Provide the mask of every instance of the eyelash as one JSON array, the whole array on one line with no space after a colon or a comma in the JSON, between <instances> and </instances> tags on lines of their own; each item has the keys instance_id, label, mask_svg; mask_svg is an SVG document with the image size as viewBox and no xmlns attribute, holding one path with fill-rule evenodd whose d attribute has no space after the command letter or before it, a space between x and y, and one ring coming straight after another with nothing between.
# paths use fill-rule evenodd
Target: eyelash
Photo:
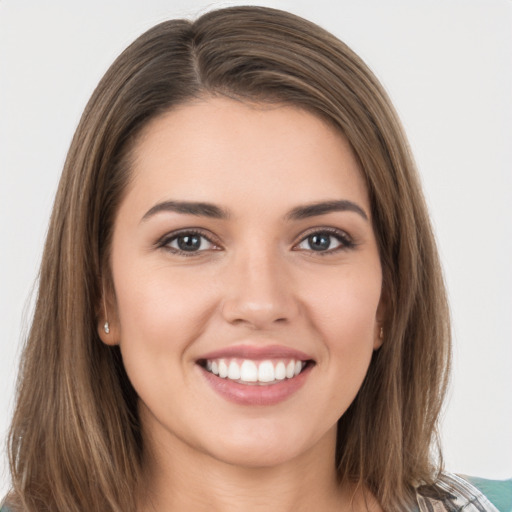
<instances>
[{"instance_id":1,"label":"eyelash","mask_svg":"<svg viewBox=\"0 0 512 512\"><path fill-rule=\"evenodd\" d=\"M220 245L213 241L211 235L197 229L187 229L181 231L170 233L163 236L155 245L157 248L161 248L179 256L190 257L201 255L207 250L220 250ZM292 250L297 251L302 250L297 247L314 235L326 235L334 238L338 241L340 245L332 249L327 248L326 250L316 251L313 249L308 249L312 254L324 256L355 248L356 245L349 235L344 231L334 228L324 227L326 228L314 228L302 235L299 241L295 243ZM171 243L184 236L196 236L204 239L213 246L213 249L206 249L194 251L185 251L170 246Z\"/></svg>"},{"instance_id":2,"label":"eyelash","mask_svg":"<svg viewBox=\"0 0 512 512\"><path fill-rule=\"evenodd\" d=\"M324 228L314 228L302 235L298 243L294 245L294 246L294 250L300 250L295 248L296 247L315 235L326 235L334 238L338 241L340 245L332 249L328 249L324 251L316 251L310 248L309 250L313 255L324 256L331 255L339 252L352 249L356 247L356 243L352 239L345 231L330 227L326 227Z\"/></svg>"},{"instance_id":3,"label":"eyelash","mask_svg":"<svg viewBox=\"0 0 512 512\"><path fill-rule=\"evenodd\" d=\"M205 250L193 251L185 251L170 246L171 243L181 237L190 236L196 236L206 240L215 248L211 250L219 250L219 245L213 241L211 236L200 230L194 229L186 229L181 231L170 233L165 235L155 244L157 248L161 248L179 256L190 257L197 256L205 252Z\"/></svg>"}]
</instances>

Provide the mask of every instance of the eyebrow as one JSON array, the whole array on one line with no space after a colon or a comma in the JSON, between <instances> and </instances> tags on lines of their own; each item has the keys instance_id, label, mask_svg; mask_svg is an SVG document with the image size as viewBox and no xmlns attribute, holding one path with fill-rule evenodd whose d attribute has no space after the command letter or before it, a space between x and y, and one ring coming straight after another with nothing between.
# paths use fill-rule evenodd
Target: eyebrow
<instances>
[{"instance_id":1,"label":"eyebrow","mask_svg":"<svg viewBox=\"0 0 512 512\"><path fill-rule=\"evenodd\" d=\"M147 211L142 218L142 222L146 220L158 213L163 212L172 212L197 216L208 217L218 219L225 219L230 216L227 211L211 203L183 201L172 201L165 201L157 204Z\"/></svg>"},{"instance_id":2,"label":"eyebrow","mask_svg":"<svg viewBox=\"0 0 512 512\"><path fill-rule=\"evenodd\" d=\"M290 220L299 220L311 217L328 214L328 213L349 211L357 213L364 219L368 221L368 216L364 210L357 204L348 200L334 200L328 201L320 202L294 208L287 214L286 218Z\"/></svg>"},{"instance_id":3,"label":"eyebrow","mask_svg":"<svg viewBox=\"0 0 512 512\"><path fill-rule=\"evenodd\" d=\"M169 200L157 204L145 213L141 220L144 221L161 212L169 212L220 219L226 219L231 216L228 211L218 206L211 203L202 202L182 201ZM323 215L334 212L350 211L359 214L363 219L368 220L367 214L360 206L353 202L348 200L330 200L296 207L289 212L284 218L288 220L300 220L311 217Z\"/></svg>"}]
</instances>

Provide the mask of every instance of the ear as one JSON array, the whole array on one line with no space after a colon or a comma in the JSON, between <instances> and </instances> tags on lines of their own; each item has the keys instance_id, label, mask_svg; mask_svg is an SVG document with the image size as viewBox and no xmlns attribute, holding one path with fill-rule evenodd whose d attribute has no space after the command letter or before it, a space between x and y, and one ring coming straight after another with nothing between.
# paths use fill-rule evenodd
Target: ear
<instances>
[{"instance_id":1,"label":"ear","mask_svg":"<svg viewBox=\"0 0 512 512\"><path fill-rule=\"evenodd\" d=\"M109 289L104 285L102 288L103 292L100 301L100 307L98 308L97 321L97 331L101 341L107 345L112 346L118 345L120 340L120 328L114 301L111 296L114 293L109 293L105 290Z\"/></svg>"},{"instance_id":2,"label":"ear","mask_svg":"<svg viewBox=\"0 0 512 512\"><path fill-rule=\"evenodd\" d=\"M384 327L387 309L387 301L383 292L377 309L376 316L375 328L374 337L374 343L373 347L375 351L382 346L386 333Z\"/></svg>"},{"instance_id":3,"label":"ear","mask_svg":"<svg viewBox=\"0 0 512 512\"><path fill-rule=\"evenodd\" d=\"M119 345L119 328L117 322L113 322L109 317L108 321L103 314L98 319L98 323L97 328L98 334L102 342L108 345L112 346Z\"/></svg>"}]
</instances>

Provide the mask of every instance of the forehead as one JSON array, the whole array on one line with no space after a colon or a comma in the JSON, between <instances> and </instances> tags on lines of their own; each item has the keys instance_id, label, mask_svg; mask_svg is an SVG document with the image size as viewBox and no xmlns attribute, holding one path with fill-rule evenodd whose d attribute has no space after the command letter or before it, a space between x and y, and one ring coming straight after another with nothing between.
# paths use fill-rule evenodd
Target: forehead
<instances>
[{"instance_id":1,"label":"forehead","mask_svg":"<svg viewBox=\"0 0 512 512\"><path fill-rule=\"evenodd\" d=\"M212 201L212 195L223 195L223 201L243 197L247 200L263 198L274 203L304 203L320 200L345 198L367 203L366 187L358 164L349 143L343 135L318 116L299 108L287 105L248 103L225 98L208 98L183 104L150 122L143 130L133 148L131 190L150 199L165 199L166 193L178 198Z\"/></svg>"}]
</instances>

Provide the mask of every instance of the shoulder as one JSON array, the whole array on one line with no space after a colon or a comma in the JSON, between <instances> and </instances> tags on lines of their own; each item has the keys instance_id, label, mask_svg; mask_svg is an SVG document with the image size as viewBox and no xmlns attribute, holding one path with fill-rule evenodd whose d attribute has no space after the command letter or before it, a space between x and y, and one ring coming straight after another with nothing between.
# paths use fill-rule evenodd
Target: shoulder
<instances>
[{"instance_id":1,"label":"shoulder","mask_svg":"<svg viewBox=\"0 0 512 512\"><path fill-rule=\"evenodd\" d=\"M462 475L462 477L483 493L495 506L500 512L512 512L512 478L507 480L492 480Z\"/></svg>"},{"instance_id":2,"label":"shoulder","mask_svg":"<svg viewBox=\"0 0 512 512\"><path fill-rule=\"evenodd\" d=\"M417 492L417 499L420 512L455 512L459 511L470 512L512 512L512 480L499 481L463 476L447 473L443 473L437 482L435 491L428 487L418 487Z\"/></svg>"}]
</instances>

